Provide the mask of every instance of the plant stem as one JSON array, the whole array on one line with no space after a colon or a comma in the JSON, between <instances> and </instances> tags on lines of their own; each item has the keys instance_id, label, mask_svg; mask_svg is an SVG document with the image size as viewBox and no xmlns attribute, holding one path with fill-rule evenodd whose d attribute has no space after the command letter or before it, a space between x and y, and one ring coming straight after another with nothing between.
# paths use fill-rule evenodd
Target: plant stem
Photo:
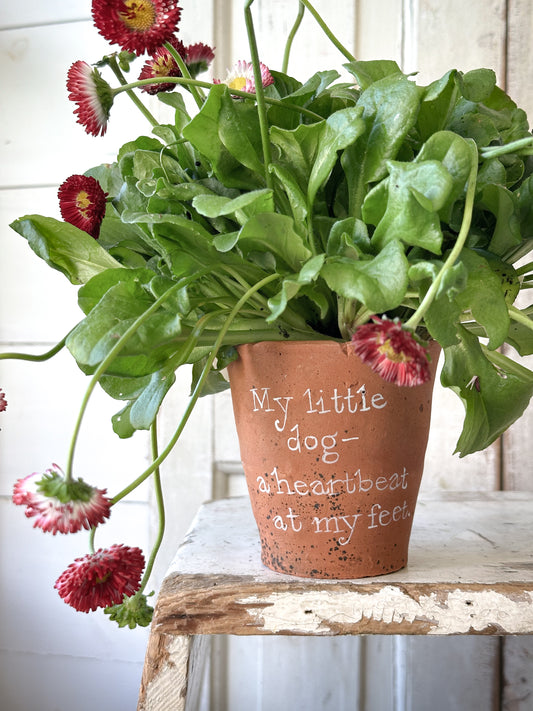
<instances>
[{"instance_id":1,"label":"plant stem","mask_svg":"<svg viewBox=\"0 0 533 711\"><path fill-rule=\"evenodd\" d=\"M515 307L512 306L508 308L510 318L519 323L525 326L531 330L533 330L533 320L528 317Z\"/></svg>"},{"instance_id":2,"label":"plant stem","mask_svg":"<svg viewBox=\"0 0 533 711\"><path fill-rule=\"evenodd\" d=\"M154 490L157 504L158 516L158 528L156 538L149 557L141 582L138 594L143 592L147 584L153 569L154 564L163 539L165 528L165 516L164 499L161 484L160 470L157 466L154 472ZM158 456L157 427L155 421L151 428L151 447L152 459L156 460Z\"/></svg>"},{"instance_id":3,"label":"plant stem","mask_svg":"<svg viewBox=\"0 0 533 711\"><path fill-rule=\"evenodd\" d=\"M287 72L292 43L301 23L305 10L305 6L300 0L298 13L295 21L288 35L284 51L282 67L281 71L287 75Z\"/></svg>"},{"instance_id":4,"label":"plant stem","mask_svg":"<svg viewBox=\"0 0 533 711\"><path fill-rule=\"evenodd\" d=\"M153 126L160 125L157 120L133 91L131 90L126 79L119 68L116 57L114 56L109 58L108 64L120 83L122 88L113 90L115 94L124 90L135 105Z\"/></svg>"},{"instance_id":5,"label":"plant stem","mask_svg":"<svg viewBox=\"0 0 533 711\"><path fill-rule=\"evenodd\" d=\"M6 359L13 359L36 362L44 362L56 355L65 345L66 341L66 337L65 337L56 344L53 348L46 352L38 355L15 352L0 353L0 360Z\"/></svg>"},{"instance_id":6,"label":"plant stem","mask_svg":"<svg viewBox=\"0 0 533 711\"><path fill-rule=\"evenodd\" d=\"M478 161L476 143L471 139L465 139L471 150L471 167L468 180L462 223L457 239L454 246L436 277L428 290L419 306L412 316L405 322L404 327L408 329L415 330L431 305L438 291L446 273L453 267L461 252L469 232L472 216L476 185Z\"/></svg>"},{"instance_id":7,"label":"plant stem","mask_svg":"<svg viewBox=\"0 0 533 711\"><path fill-rule=\"evenodd\" d=\"M258 51L251 10L251 6L255 0L246 0L244 12L248 38L249 47L251 55L254 77L257 107L261 137L265 176L265 181L267 188L273 189L273 178L269 168L272 161L266 107L261 72L260 61Z\"/></svg>"},{"instance_id":8,"label":"plant stem","mask_svg":"<svg viewBox=\"0 0 533 711\"><path fill-rule=\"evenodd\" d=\"M189 79L182 77L155 77L149 79L137 80L126 85L114 88L113 91L115 95L132 89L159 83L172 83L188 87L193 86L209 89L219 85L195 79ZM264 100L266 104L278 106L303 114L316 121L324 120L322 116L306 108L270 97L265 96ZM243 91L232 88L230 91L231 95L244 99L257 100L257 94Z\"/></svg>"},{"instance_id":9,"label":"plant stem","mask_svg":"<svg viewBox=\"0 0 533 711\"><path fill-rule=\"evenodd\" d=\"M164 45L176 62L177 63L183 77L187 79L192 80L188 67L179 53L169 42ZM199 109L202 108L205 97L202 96L196 85L192 84L189 88L192 95Z\"/></svg>"},{"instance_id":10,"label":"plant stem","mask_svg":"<svg viewBox=\"0 0 533 711\"><path fill-rule=\"evenodd\" d=\"M482 158L486 159L508 154L533 145L533 137L525 137L500 146L491 146L480 148L480 154Z\"/></svg>"},{"instance_id":11,"label":"plant stem","mask_svg":"<svg viewBox=\"0 0 533 711\"><path fill-rule=\"evenodd\" d=\"M531 271L533 270L533 261L530 262L522 266L516 270L516 275L521 276L522 274L526 274Z\"/></svg>"},{"instance_id":12,"label":"plant stem","mask_svg":"<svg viewBox=\"0 0 533 711\"><path fill-rule=\"evenodd\" d=\"M311 4L308 0L300 0L300 3L306 7L313 16L321 28L328 38L334 45L350 62L355 61L355 57L344 47L325 23L320 15Z\"/></svg>"},{"instance_id":13,"label":"plant stem","mask_svg":"<svg viewBox=\"0 0 533 711\"><path fill-rule=\"evenodd\" d=\"M201 393L212 366L232 322L242 307L253 294L275 279L279 278L277 274L273 274L266 277L251 287L234 306L219 332L216 340L208 356L203 369L176 430L164 449L161 453L142 474L114 497L111 502L113 505L130 493L148 478L151 474L166 458L170 453L179 439Z\"/></svg>"}]
</instances>

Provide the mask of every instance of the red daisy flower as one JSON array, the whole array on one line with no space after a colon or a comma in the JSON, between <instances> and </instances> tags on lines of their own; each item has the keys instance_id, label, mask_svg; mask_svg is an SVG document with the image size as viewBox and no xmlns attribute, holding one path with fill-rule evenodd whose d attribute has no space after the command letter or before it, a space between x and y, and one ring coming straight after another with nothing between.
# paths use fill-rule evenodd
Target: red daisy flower
<instances>
[{"instance_id":1,"label":"red daisy flower","mask_svg":"<svg viewBox=\"0 0 533 711\"><path fill-rule=\"evenodd\" d=\"M223 80L214 80L214 83L225 83L230 89L234 89L250 93L255 93L255 82L252 63L240 60L236 63L232 69L228 71L226 78ZM264 64L260 63L261 77L263 87L273 84L274 80L268 68Z\"/></svg>"},{"instance_id":2,"label":"red daisy flower","mask_svg":"<svg viewBox=\"0 0 533 711\"><path fill-rule=\"evenodd\" d=\"M6 399L4 391L0 388L0 412L4 412L7 408L8 403Z\"/></svg>"},{"instance_id":3,"label":"red daisy flower","mask_svg":"<svg viewBox=\"0 0 533 711\"><path fill-rule=\"evenodd\" d=\"M87 133L96 136L105 134L111 107L113 103L113 91L111 87L102 77L98 71L82 60L78 60L70 67L67 77L67 88L70 100L78 104L78 108L74 112L78 117L77 122L84 126Z\"/></svg>"},{"instance_id":4,"label":"red daisy flower","mask_svg":"<svg viewBox=\"0 0 533 711\"><path fill-rule=\"evenodd\" d=\"M182 75L177 63L172 55L166 47L160 47L144 65L139 76L139 80L146 79L168 77L178 77ZM153 95L163 91L171 91L177 86L173 83L160 83L142 87L143 91ZM185 45L179 40L175 38L170 42L183 59L186 53Z\"/></svg>"},{"instance_id":5,"label":"red daisy flower","mask_svg":"<svg viewBox=\"0 0 533 711\"><path fill-rule=\"evenodd\" d=\"M119 45L123 50L140 55L146 52L151 53L166 42L170 41L176 30L181 14L181 9L174 0L93 0L92 7L93 20L100 34L111 43Z\"/></svg>"},{"instance_id":6,"label":"red daisy flower","mask_svg":"<svg viewBox=\"0 0 533 711\"><path fill-rule=\"evenodd\" d=\"M201 43L198 43L187 46L184 59L192 78L196 78L201 73L206 72L214 58L214 50L206 44Z\"/></svg>"},{"instance_id":7,"label":"red daisy flower","mask_svg":"<svg viewBox=\"0 0 533 711\"><path fill-rule=\"evenodd\" d=\"M75 533L83 528L89 529L105 521L110 516L110 500L105 497L106 491L89 485L80 479L66 482L60 469L56 464L43 475L34 473L16 481L13 491L13 503L26 506L25 516L29 518L36 517L33 528L40 527L44 532L59 533Z\"/></svg>"},{"instance_id":8,"label":"red daisy flower","mask_svg":"<svg viewBox=\"0 0 533 711\"><path fill-rule=\"evenodd\" d=\"M430 380L429 360L426 348L416 340L413 333L403 329L401 323L397 320L390 320L383 318L373 317L373 323L368 323L358 327L357 331L352 335L352 342L357 355L386 381L394 383L400 386L412 386L421 384Z\"/></svg>"},{"instance_id":9,"label":"red daisy flower","mask_svg":"<svg viewBox=\"0 0 533 711\"><path fill-rule=\"evenodd\" d=\"M54 586L65 602L79 611L84 612L94 611L99 607L107 607L121 603L125 595L133 595L140 587L141 576L145 562L141 549L116 544L107 549L100 549L94 553L75 559L59 577Z\"/></svg>"},{"instance_id":10,"label":"red daisy flower","mask_svg":"<svg viewBox=\"0 0 533 711\"><path fill-rule=\"evenodd\" d=\"M96 239L99 235L101 224L105 214L107 193L105 193L96 179L90 176L78 175L72 175L63 182L58 191L58 195L61 215L65 221L83 230Z\"/></svg>"}]
</instances>

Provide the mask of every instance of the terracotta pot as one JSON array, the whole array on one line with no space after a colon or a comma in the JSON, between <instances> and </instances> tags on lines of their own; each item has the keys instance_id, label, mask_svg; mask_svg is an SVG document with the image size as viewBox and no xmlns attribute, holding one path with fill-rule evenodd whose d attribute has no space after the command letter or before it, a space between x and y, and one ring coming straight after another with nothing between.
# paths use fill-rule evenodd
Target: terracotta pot
<instances>
[{"instance_id":1,"label":"terracotta pot","mask_svg":"<svg viewBox=\"0 0 533 711\"><path fill-rule=\"evenodd\" d=\"M386 383L355 355L350 345L328 341L305 342L265 342L240 346L238 359L228 367L242 461L260 537L263 564L276 571L304 577L345 579L381 575L406 566L410 533L422 472L429 429L433 382L414 387L400 387ZM433 376L439 351L435 347L432 362Z\"/></svg>"}]
</instances>

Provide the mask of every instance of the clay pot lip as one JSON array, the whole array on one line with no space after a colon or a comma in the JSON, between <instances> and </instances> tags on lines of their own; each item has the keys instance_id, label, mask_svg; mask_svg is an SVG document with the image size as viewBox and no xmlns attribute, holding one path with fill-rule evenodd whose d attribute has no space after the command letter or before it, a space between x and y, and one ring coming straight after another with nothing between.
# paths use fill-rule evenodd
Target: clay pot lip
<instances>
[{"instance_id":1,"label":"clay pot lip","mask_svg":"<svg viewBox=\"0 0 533 711\"><path fill-rule=\"evenodd\" d=\"M330 339L294 340L289 339L281 341L269 340L246 343L236 346L237 351L264 350L275 349L279 347L288 348L293 348L297 346L303 346L306 348L315 348L324 349L329 348L338 351L342 351L347 355L356 355L351 348L351 341L345 341ZM441 345L436 341L431 338L428 342L428 348L431 358L438 359L441 349Z\"/></svg>"}]
</instances>

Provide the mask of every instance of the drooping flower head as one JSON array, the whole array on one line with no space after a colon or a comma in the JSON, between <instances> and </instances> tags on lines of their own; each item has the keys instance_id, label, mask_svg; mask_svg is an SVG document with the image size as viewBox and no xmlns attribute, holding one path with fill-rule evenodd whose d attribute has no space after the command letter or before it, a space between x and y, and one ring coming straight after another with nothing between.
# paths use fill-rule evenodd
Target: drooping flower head
<instances>
[{"instance_id":1,"label":"drooping flower head","mask_svg":"<svg viewBox=\"0 0 533 711\"><path fill-rule=\"evenodd\" d=\"M7 408L8 403L6 399L4 391L0 388L0 412L4 412Z\"/></svg>"},{"instance_id":2,"label":"drooping flower head","mask_svg":"<svg viewBox=\"0 0 533 711\"><path fill-rule=\"evenodd\" d=\"M89 529L105 521L110 516L110 501L105 495L107 491L89 485L81 479L66 481L60 468L54 464L44 475L34 473L16 481L13 491L13 502L17 505L26 506L25 516L29 518L35 517L34 527L41 528L44 532L59 533L75 533L83 528Z\"/></svg>"},{"instance_id":3,"label":"drooping flower head","mask_svg":"<svg viewBox=\"0 0 533 711\"><path fill-rule=\"evenodd\" d=\"M250 93L255 93L255 82L252 63L240 60L228 72L225 80L214 80L214 83L225 83L229 88ZM274 80L268 68L262 63L260 63L261 79L263 87L273 84Z\"/></svg>"},{"instance_id":4,"label":"drooping flower head","mask_svg":"<svg viewBox=\"0 0 533 711\"><path fill-rule=\"evenodd\" d=\"M144 65L139 76L140 80L147 79L169 77L180 77L182 73L174 57L166 47L159 47L149 60ZM165 91L171 91L177 86L173 83L160 83L142 87L142 90L152 95ZM186 53L185 47L181 41L174 37L170 43L183 59Z\"/></svg>"},{"instance_id":5,"label":"drooping flower head","mask_svg":"<svg viewBox=\"0 0 533 711\"><path fill-rule=\"evenodd\" d=\"M176 30L182 10L174 0L93 0L92 7L93 20L100 34L112 44L117 44L124 50L140 55L146 52L154 53L156 49L172 38Z\"/></svg>"},{"instance_id":6,"label":"drooping flower head","mask_svg":"<svg viewBox=\"0 0 533 711\"><path fill-rule=\"evenodd\" d=\"M105 135L111 107L113 103L113 91L110 85L105 81L97 70L82 60L77 60L70 68L67 75L67 88L70 100L78 104L77 108L74 112L78 117L77 122L84 126L87 133L94 136Z\"/></svg>"},{"instance_id":7,"label":"drooping flower head","mask_svg":"<svg viewBox=\"0 0 533 711\"><path fill-rule=\"evenodd\" d=\"M94 553L75 559L59 577L54 586L63 600L78 611L85 612L93 611L100 607L108 607L121 603L125 595L133 595L140 587L141 576L145 562L142 552L139 548L115 544L106 549L100 549Z\"/></svg>"},{"instance_id":8,"label":"drooping flower head","mask_svg":"<svg viewBox=\"0 0 533 711\"><path fill-rule=\"evenodd\" d=\"M196 78L201 73L207 71L214 58L214 49L205 44L201 43L196 43L188 46L185 53L185 62L192 78Z\"/></svg>"},{"instance_id":9,"label":"drooping flower head","mask_svg":"<svg viewBox=\"0 0 533 711\"><path fill-rule=\"evenodd\" d=\"M58 191L60 211L64 220L83 230L96 239L98 238L102 221L104 217L106 208L106 194L96 179L90 176L78 175L72 175L63 182Z\"/></svg>"},{"instance_id":10,"label":"drooping flower head","mask_svg":"<svg viewBox=\"0 0 533 711\"><path fill-rule=\"evenodd\" d=\"M398 320L390 320L386 318L373 317L372 322L359 326L357 330L352 337L352 342L357 355L386 381L394 383L400 386L412 386L422 384L430 379L429 360L427 350L422 344L417 341L413 333L404 329Z\"/></svg>"},{"instance_id":11,"label":"drooping flower head","mask_svg":"<svg viewBox=\"0 0 533 711\"><path fill-rule=\"evenodd\" d=\"M198 74L207 70L214 57L214 51L205 44L199 43L186 47L178 38L173 38L170 43L182 58L192 78L196 78ZM159 47L149 60L144 65L138 79L144 79L170 77L180 77L182 73L176 61L170 51L165 47ZM143 90L152 95L164 91L172 91L177 84L171 83L160 83L144 86Z\"/></svg>"}]
</instances>

